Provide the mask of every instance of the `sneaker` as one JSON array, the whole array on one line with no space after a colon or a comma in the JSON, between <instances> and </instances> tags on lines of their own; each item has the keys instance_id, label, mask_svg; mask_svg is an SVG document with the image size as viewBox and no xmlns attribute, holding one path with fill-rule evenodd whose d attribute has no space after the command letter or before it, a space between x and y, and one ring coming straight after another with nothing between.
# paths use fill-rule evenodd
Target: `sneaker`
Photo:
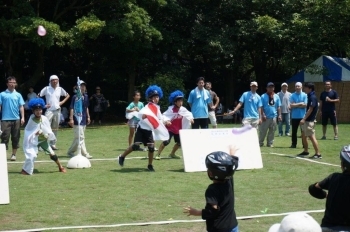
<instances>
[{"instance_id":1,"label":"sneaker","mask_svg":"<svg viewBox=\"0 0 350 232\"><path fill-rule=\"evenodd\" d=\"M119 156L118 159L119 157L118 163L119 161L119 165L123 167L124 163L125 157L122 157L120 154Z\"/></svg>"},{"instance_id":2,"label":"sneaker","mask_svg":"<svg viewBox=\"0 0 350 232\"><path fill-rule=\"evenodd\" d=\"M83 156L87 157L86 158L90 159L94 156L92 156L88 154L87 154Z\"/></svg>"},{"instance_id":3,"label":"sneaker","mask_svg":"<svg viewBox=\"0 0 350 232\"><path fill-rule=\"evenodd\" d=\"M66 169L64 167L60 167L59 170L59 172L66 173Z\"/></svg>"},{"instance_id":4,"label":"sneaker","mask_svg":"<svg viewBox=\"0 0 350 232\"><path fill-rule=\"evenodd\" d=\"M293 145L293 144L289 147L292 148L296 148L296 145Z\"/></svg>"},{"instance_id":5,"label":"sneaker","mask_svg":"<svg viewBox=\"0 0 350 232\"><path fill-rule=\"evenodd\" d=\"M322 136L321 140L326 140L326 136Z\"/></svg>"},{"instance_id":6,"label":"sneaker","mask_svg":"<svg viewBox=\"0 0 350 232\"><path fill-rule=\"evenodd\" d=\"M149 170L147 171L154 172L155 171L153 167L154 166L149 164L147 168Z\"/></svg>"},{"instance_id":7,"label":"sneaker","mask_svg":"<svg viewBox=\"0 0 350 232\"><path fill-rule=\"evenodd\" d=\"M321 155L316 154L313 156L309 158L316 159L322 159L322 155L320 154Z\"/></svg>"},{"instance_id":8,"label":"sneaker","mask_svg":"<svg viewBox=\"0 0 350 232\"><path fill-rule=\"evenodd\" d=\"M74 154L68 153L67 152L67 157L71 158L75 156Z\"/></svg>"},{"instance_id":9,"label":"sneaker","mask_svg":"<svg viewBox=\"0 0 350 232\"><path fill-rule=\"evenodd\" d=\"M158 155L153 159L157 160L161 160L161 159L160 155Z\"/></svg>"},{"instance_id":10,"label":"sneaker","mask_svg":"<svg viewBox=\"0 0 350 232\"><path fill-rule=\"evenodd\" d=\"M144 151L144 149L140 147L139 146L138 151Z\"/></svg>"},{"instance_id":11,"label":"sneaker","mask_svg":"<svg viewBox=\"0 0 350 232\"><path fill-rule=\"evenodd\" d=\"M269 147L273 148L274 146L271 144L266 146Z\"/></svg>"},{"instance_id":12,"label":"sneaker","mask_svg":"<svg viewBox=\"0 0 350 232\"><path fill-rule=\"evenodd\" d=\"M157 151L159 150L155 147L154 150Z\"/></svg>"},{"instance_id":13,"label":"sneaker","mask_svg":"<svg viewBox=\"0 0 350 232\"><path fill-rule=\"evenodd\" d=\"M287 133L284 135L289 136L290 136L290 133Z\"/></svg>"},{"instance_id":14,"label":"sneaker","mask_svg":"<svg viewBox=\"0 0 350 232\"><path fill-rule=\"evenodd\" d=\"M265 146L263 144L259 144L260 148L261 147Z\"/></svg>"},{"instance_id":15,"label":"sneaker","mask_svg":"<svg viewBox=\"0 0 350 232\"><path fill-rule=\"evenodd\" d=\"M310 155L309 154L309 152L306 152L304 151L296 156L301 157L302 157Z\"/></svg>"},{"instance_id":16,"label":"sneaker","mask_svg":"<svg viewBox=\"0 0 350 232\"><path fill-rule=\"evenodd\" d=\"M177 159L181 159L181 157L175 154L171 154L170 153L169 158Z\"/></svg>"},{"instance_id":17,"label":"sneaker","mask_svg":"<svg viewBox=\"0 0 350 232\"><path fill-rule=\"evenodd\" d=\"M51 145L52 150L58 150L58 149L55 145Z\"/></svg>"},{"instance_id":18,"label":"sneaker","mask_svg":"<svg viewBox=\"0 0 350 232\"><path fill-rule=\"evenodd\" d=\"M142 150L144 151L148 151L148 148L146 147Z\"/></svg>"},{"instance_id":19,"label":"sneaker","mask_svg":"<svg viewBox=\"0 0 350 232\"><path fill-rule=\"evenodd\" d=\"M22 169L21 174L24 175L29 175L26 171Z\"/></svg>"},{"instance_id":20,"label":"sneaker","mask_svg":"<svg viewBox=\"0 0 350 232\"><path fill-rule=\"evenodd\" d=\"M338 140L338 136L336 136L335 135L334 140Z\"/></svg>"},{"instance_id":21,"label":"sneaker","mask_svg":"<svg viewBox=\"0 0 350 232\"><path fill-rule=\"evenodd\" d=\"M16 161L16 157L13 153L10 159L12 161Z\"/></svg>"},{"instance_id":22,"label":"sneaker","mask_svg":"<svg viewBox=\"0 0 350 232\"><path fill-rule=\"evenodd\" d=\"M43 151L42 147L40 147L39 146L38 151Z\"/></svg>"}]
</instances>

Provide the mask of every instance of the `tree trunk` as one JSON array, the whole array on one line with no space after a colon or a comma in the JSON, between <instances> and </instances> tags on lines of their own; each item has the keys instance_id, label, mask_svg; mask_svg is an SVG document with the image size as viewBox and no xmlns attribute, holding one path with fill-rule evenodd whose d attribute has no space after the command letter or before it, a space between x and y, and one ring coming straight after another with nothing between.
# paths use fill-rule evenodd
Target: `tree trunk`
<instances>
[{"instance_id":1,"label":"tree trunk","mask_svg":"<svg viewBox=\"0 0 350 232\"><path fill-rule=\"evenodd\" d=\"M130 66L128 72L128 78L129 76L128 85L128 100L130 103L133 99L133 93L135 90L136 71L136 60L134 59L130 62Z\"/></svg>"}]
</instances>

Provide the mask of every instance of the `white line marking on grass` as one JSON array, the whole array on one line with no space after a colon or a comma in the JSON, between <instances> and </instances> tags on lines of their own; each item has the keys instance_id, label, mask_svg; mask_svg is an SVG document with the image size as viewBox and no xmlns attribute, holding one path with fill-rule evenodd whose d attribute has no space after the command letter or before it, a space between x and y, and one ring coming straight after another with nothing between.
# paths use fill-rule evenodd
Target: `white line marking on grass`
<instances>
[{"instance_id":1,"label":"white line marking on grass","mask_svg":"<svg viewBox=\"0 0 350 232\"><path fill-rule=\"evenodd\" d=\"M17 230L11 230L11 231L12 232L33 232L37 231L56 230L78 229L99 228L109 228L113 227L132 226L136 226L157 225L162 225L166 224L183 223L204 222L206 221L201 219L197 219L195 220L180 220L158 221L150 222L132 223L128 223L109 225L101 225L79 226L70 226L62 227L40 228L35 229ZM249 216L245 216L237 217L238 220L243 220L257 218L269 217L280 216L284 216L295 212L287 212L286 213L272 214L253 215ZM323 210L318 210L300 211L296 211L296 212L311 213L320 213L324 212L324 208ZM10 232L10 231L1 231L2 232Z\"/></svg>"},{"instance_id":2,"label":"white line marking on grass","mask_svg":"<svg viewBox=\"0 0 350 232\"><path fill-rule=\"evenodd\" d=\"M95 159L88 159L91 161L116 161L118 160L118 156L117 158L113 158ZM127 160L132 159L149 159L145 156L141 157L128 157L124 158ZM35 163L49 163L54 162L51 160L43 160L39 161L35 161ZM23 161L10 161L12 162L8 162L8 164L22 164L25 162ZM68 160L64 159L60 159L59 158L60 162L64 163L69 161L69 158ZM162 156L162 159L172 159L170 158L165 157L163 158Z\"/></svg>"},{"instance_id":3,"label":"white line marking on grass","mask_svg":"<svg viewBox=\"0 0 350 232\"><path fill-rule=\"evenodd\" d=\"M315 160L313 160L309 158L304 158L290 155L277 153L269 153L275 155L288 157L302 160L315 163L327 165L331 166L340 167L340 165L337 165L324 162L320 162Z\"/></svg>"}]
</instances>

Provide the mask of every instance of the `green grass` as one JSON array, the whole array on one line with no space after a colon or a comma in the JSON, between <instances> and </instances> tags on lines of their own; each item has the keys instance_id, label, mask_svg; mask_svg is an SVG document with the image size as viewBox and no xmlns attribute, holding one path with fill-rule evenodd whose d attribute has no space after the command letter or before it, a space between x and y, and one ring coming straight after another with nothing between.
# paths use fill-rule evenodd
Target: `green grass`
<instances>
[{"instance_id":1,"label":"green grass","mask_svg":"<svg viewBox=\"0 0 350 232\"><path fill-rule=\"evenodd\" d=\"M205 204L204 193L210 181L205 172L191 173L184 173L182 160L163 159L154 161L155 173L146 172L147 159L131 159L125 161L125 167L121 169L116 161L91 161L92 169L69 169L66 174L59 173L57 166L52 162L35 164L36 173L32 176L24 176L19 174L22 164L8 163L10 193L10 205L0 205L0 230L12 230L68 226L105 225L124 223L177 220L200 219L199 217L188 217L182 213L182 208L189 205L196 208L203 208ZM268 207L267 214L296 211L324 209L325 201L316 199L310 196L307 190L309 184L319 181L332 172L340 171L339 167L325 165L269 154L272 152L295 155L302 151L300 138L297 149L290 149L290 137L275 137L275 148L262 147L264 169L237 171L235 175L235 207L237 216L259 215ZM116 158L127 146L128 128L125 124L99 127L88 127L86 134L87 149L94 158ZM205 222L192 222L161 225L140 226L94 229L88 231L205 231ZM348 142L350 125L339 125L339 141L329 140L319 141L323 162L339 165L339 149ZM240 231L267 231L272 224L280 222L283 217L268 217L239 221ZM66 153L73 137L73 131L69 129L61 129L58 136L58 155L63 164L66 165ZM147 152L134 152L127 157L146 157ZM23 151L19 149L16 161L24 161ZM319 223L324 213L311 213ZM169 155L173 142L163 152L163 157ZM49 157L40 152L38 159L49 161ZM321 138L321 125L316 128L317 138ZM328 126L328 137L333 138L332 127ZM224 124L219 127L232 127L232 124ZM314 151L310 142L310 155Z\"/></svg>"}]
</instances>

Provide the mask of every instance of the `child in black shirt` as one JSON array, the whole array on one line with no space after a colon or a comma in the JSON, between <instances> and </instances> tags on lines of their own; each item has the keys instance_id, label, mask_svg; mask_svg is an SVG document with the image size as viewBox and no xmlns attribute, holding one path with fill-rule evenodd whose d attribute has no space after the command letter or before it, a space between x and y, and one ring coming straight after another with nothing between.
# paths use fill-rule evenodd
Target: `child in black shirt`
<instances>
[{"instance_id":1,"label":"child in black shirt","mask_svg":"<svg viewBox=\"0 0 350 232\"><path fill-rule=\"evenodd\" d=\"M349 211L350 207L350 145L344 146L340 153L341 165L342 173L334 173L330 175L326 178L320 182L313 184L309 186L309 192L312 196L316 198L321 199L327 198L326 203L326 207L324 216L322 220L321 226L324 231L350 231L350 215ZM329 191L327 193L324 189Z\"/></svg>"},{"instance_id":2,"label":"child in black shirt","mask_svg":"<svg viewBox=\"0 0 350 232\"><path fill-rule=\"evenodd\" d=\"M189 214L187 215L202 216L202 220L206 220L207 232L238 232L238 224L234 208L234 200L233 175L238 166L238 157L233 156L236 150L235 148L230 148L230 155L224 152L219 151L211 153L207 156L205 162L206 164L208 177L214 182L209 185L205 193L206 203L205 209L199 210L189 207L184 208L184 213Z\"/></svg>"}]
</instances>

